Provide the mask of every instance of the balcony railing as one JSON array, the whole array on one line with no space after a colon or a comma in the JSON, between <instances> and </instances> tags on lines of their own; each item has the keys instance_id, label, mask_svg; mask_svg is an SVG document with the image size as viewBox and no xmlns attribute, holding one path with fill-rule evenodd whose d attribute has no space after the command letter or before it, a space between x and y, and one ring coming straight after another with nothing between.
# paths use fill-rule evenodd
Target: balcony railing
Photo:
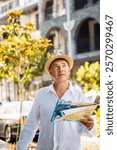
<instances>
[{"instance_id":1,"label":"balcony railing","mask_svg":"<svg viewBox=\"0 0 117 150\"><path fill-rule=\"evenodd\" d=\"M9 1L4 3L0 5L0 14L2 14L9 10L14 9L14 8L19 7L19 0L11 0L13 1Z\"/></svg>"},{"instance_id":2,"label":"balcony railing","mask_svg":"<svg viewBox=\"0 0 117 150\"><path fill-rule=\"evenodd\" d=\"M0 4L0 15L4 14L5 13L9 10L19 8L17 7L21 7L21 8L26 6L32 3L37 2L39 1L37 0L23 0L25 1L19 0L10 0L12 1L5 2L2 4Z\"/></svg>"}]
</instances>

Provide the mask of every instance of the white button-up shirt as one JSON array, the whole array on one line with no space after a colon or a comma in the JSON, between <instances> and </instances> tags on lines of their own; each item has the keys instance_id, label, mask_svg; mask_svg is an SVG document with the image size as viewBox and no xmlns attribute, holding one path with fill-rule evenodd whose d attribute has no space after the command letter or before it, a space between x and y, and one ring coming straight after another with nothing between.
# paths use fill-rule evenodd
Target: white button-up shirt
<instances>
[{"instance_id":1,"label":"white button-up shirt","mask_svg":"<svg viewBox=\"0 0 117 150\"><path fill-rule=\"evenodd\" d=\"M39 138L38 141L37 145L36 150L80 150L81 135L93 136L95 134L95 130L94 126L91 130L89 130L79 121L62 121L54 123L50 122L50 120L52 116L53 111L54 111L57 100L59 99L54 89L53 85L50 85L50 86L39 89L39 90L36 95L35 102L34 100L33 106L27 120L21 133L19 141L17 144L17 150L27 150L28 145L31 143L37 129L40 128ZM84 102L82 101L87 101L86 97L80 92L78 88L74 87L70 82L70 84L68 89L61 98L65 101L79 101Z\"/></svg>"}]
</instances>

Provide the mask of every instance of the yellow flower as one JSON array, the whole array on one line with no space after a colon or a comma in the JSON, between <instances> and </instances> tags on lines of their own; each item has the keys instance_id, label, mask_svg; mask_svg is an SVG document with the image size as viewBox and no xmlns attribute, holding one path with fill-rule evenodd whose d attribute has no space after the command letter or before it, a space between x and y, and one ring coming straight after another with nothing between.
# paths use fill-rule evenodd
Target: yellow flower
<instances>
[{"instance_id":1,"label":"yellow flower","mask_svg":"<svg viewBox=\"0 0 117 150\"><path fill-rule=\"evenodd\" d=\"M20 16L21 15L23 11L21 10L10 10L8 11L7 12L8 16L17 17L15 16Z\"/></svg>"}]
</instances>

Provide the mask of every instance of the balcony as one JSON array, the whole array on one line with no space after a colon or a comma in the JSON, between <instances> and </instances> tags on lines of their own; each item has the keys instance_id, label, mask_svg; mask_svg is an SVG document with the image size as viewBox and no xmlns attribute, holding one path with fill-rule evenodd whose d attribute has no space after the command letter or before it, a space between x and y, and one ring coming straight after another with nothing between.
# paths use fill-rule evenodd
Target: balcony
<instances>
[{"instance_id":1,"label":"balcony","mask_svg":"<svg viewBox=\"0 0 117 150\"><path fill-rule=\"evenodd\" d=\"M4 3L0 5L0 15L6 12L6 11L10 10L19 6L19 0L14 0L16 1L11 0L13 1L9 1Z\"/></svg>"},{"instance_id":2,"label":"balcony","mask_svg":"<svg viewBox=\"0 0 117 150\"><path fill-rule=\"evenodd\" d=\"M25 8L27 12L27 9L30 9L36 6L37 4L38 6L38 0L23 0L25 1L19 0L9 0L11 1L4 2L4 3L0 5L0 18L2 18L6 16L6 12L9 10L16 9L21 9L25 10Z\"/></svg>"}]
</instances>

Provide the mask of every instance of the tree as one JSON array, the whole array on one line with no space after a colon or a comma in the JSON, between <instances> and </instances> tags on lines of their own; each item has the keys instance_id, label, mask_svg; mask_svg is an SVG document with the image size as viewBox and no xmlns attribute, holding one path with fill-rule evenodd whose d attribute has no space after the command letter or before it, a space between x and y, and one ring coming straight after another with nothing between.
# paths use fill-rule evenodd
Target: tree
<instances>
[{"instance_id":1,"label":"tree","mask_svg":"<svg viewBox=\"0 0 117 150\"><path fill-rule=\"evenodd\" d=\"M22 14L22 10L17 11L15 10L13 11L8 11L8 25L1 25L0 28L0 37L3 41L0 41L0 72L2 77L7 77L12 79L16 82L17 82L19 86L19 90L20 98L21 100L22 94L23 86L25 82L29 81L34 75L41 75L44 67L44 64L46 60L49 56L49 52L47 51L47 47L51 45L49 40L45 38L42 38L40 34L38 38L33 38L31 35L34 29L34 25L30 22L28 21L24 26L20 25L20 15Z\"/></svg>"},{"instance_id":2,"label":"tree","mask_svg":"<svg viewBox=\"0 0 117 150\"><path fill-rule=\"evenodd\" d=\"M43 70L46 59L48 59L49 55L47 48L52 45L48 39L41 37L41 35L37 38L32 37L31 34L33 32L34 28L33 24L28 21L23 27L20 23L20 15L22 14L22 10L17 11L16 10L12 11L8 11L8 25L1 25L0 28L0 39L2 39L0 42L0 77L4 77L9 78L16 82L18 85L18 89L20 104L20 110L21 118L22 118L22 101L23 99L22 94L23 96L24 83L28 81L33 77L36 75L41 75ZM20 126L18 126L17 136L20 132ZM20 121L21 125L23 123L23 119L22 119Z\"/></svg>"}]
</instances>

